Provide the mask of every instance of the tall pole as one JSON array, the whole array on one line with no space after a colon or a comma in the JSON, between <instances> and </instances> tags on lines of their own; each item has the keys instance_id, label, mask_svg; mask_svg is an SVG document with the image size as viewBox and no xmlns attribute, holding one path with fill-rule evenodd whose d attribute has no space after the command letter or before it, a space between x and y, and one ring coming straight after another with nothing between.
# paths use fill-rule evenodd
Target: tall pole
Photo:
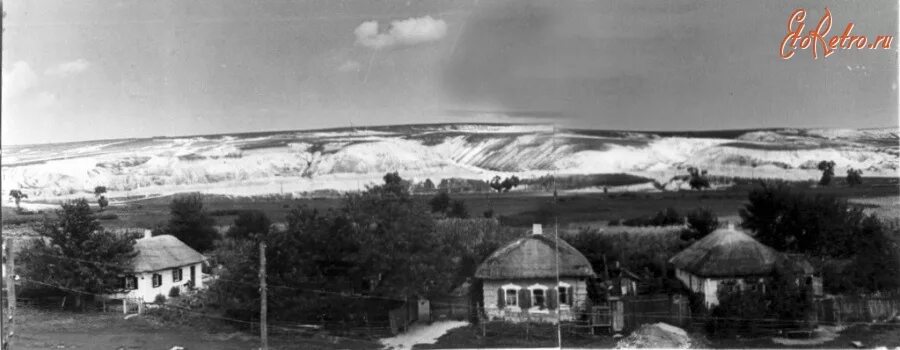
<instances>
[{"instance_id":1,"label":"tall pole","mask_svg":"<svg viewBox=\"0 0 900 350\"><path fill-rule=\"evenodd\" d=\"M7 350L11 349L14 335L14 329L15 321L14 317L16 306L15 277L15 253L14 244L15 240L11 239L8 239L5 245L7 258L6 265L6 276L7 298L8 307L6 324L5 325L7 331L4 335L3 350Z\"/></svg>"},{"instance_id":2,"label":"tall pole","mask_svg":"<svg viewBox=\"0 0 900 350\"><path fill-rule=\"evenodd\" d=\"M558 348L562 349L561 324L561 313L559 305L560 298L559 293L560 278L559 255L559 245L558 222L558 217L559 211L557 195L556 174L554 177L554 224L555 246L556 274L556 293L554 293L556 296L557 318L557 326ZM555 153L556 147L556 128L554 123L553 132L553 147Z\"/></svg>"},{"instance_id":3,"label":"tall pole","mask_svg":"<svg viewBox=\"0 0 900 350\"><path fill-rule=\"evenodd\" d=\"M260 300L260 326L261 348L263 350L268 350L267 331L267 298L266 275L266 258L265 249L266 247L265 242L260 242L259 248L260 264L259 270L260 290L261 299Z\"/></svg>"}]
</instances>

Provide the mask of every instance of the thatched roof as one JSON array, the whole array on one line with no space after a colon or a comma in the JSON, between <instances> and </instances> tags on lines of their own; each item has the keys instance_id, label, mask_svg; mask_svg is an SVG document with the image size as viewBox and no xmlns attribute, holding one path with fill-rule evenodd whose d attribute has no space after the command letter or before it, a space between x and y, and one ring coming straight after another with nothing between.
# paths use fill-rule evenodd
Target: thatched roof
<instances>
[{"instance_id":1,"label":"thatched roof","mask_svg":"<svg viewBox=\"0 0 900 350\"><path fill-rule=\"evenodd\" d=\"M671 258L670 261L676 268L684 270L698 276L709 277L763 276L773 272L780 255L777 251L759 242L744 232L730 227L716 230Z\"/></svg>"},{"instance_id":2,"label":"thatched roof","mask_svg":"<svg viewBox=\"0 0 900 350\"><path fill-rule=\"evenodd\" d=\"M528 278L555 278L557 274L556 241L553 237L538 234L516 239L491 254L478 268L475 274L476 278L491 279ZM593 277L595 274L588 260L578 251L563 240L559 239L558 273L561 277Z\"/></svg>"},{"instance_id":3,"label":"thatched roof","mask_svg":"<svg viewBox=\"0 0 900 350\"><path fill-rule=\"evenodd\" d=\"M175 237L170 235L160 235L136 240L135 249L138 253L132 264L134 272L144 272L155 271L195 264L203 261L204 257L199 253Z\"/></svg>"}]
</instances>

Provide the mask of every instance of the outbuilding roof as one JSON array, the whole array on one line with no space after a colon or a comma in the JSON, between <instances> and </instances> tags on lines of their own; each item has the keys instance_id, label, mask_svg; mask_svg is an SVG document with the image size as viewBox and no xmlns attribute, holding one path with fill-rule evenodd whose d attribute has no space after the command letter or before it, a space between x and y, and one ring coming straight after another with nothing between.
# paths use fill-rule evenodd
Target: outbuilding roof
<instances>
[{"instance_id":1,"label":"outbuilding roof","mask_svg":"<svg viewBox=\"0 0 900 350\"><path fill-rule=\"evenodd\" d=\"M560 277L593 277L595 274L588 260L576 249L563 240L540 234L535 234L520 238L509 243L492 253L478 268L475 274L476 278L491 279L530 278L555 278L558 272ZM556 253L557 241L559 250L558 261L558 269Z\"/></svg>"},{"instance_id":2,"label":"outbuilding roof","mask_svg":"<svg viewBox=\"0 0 900 350\"><path fill-rule=\"evenodd\" d=\"M170 235L159 235L136 240L134 248L138 253L132 264L134 272L143 272L156 271L199 263L205 259L201 254L184 243L175 237Z\"/></svg>"},{"instance_id":3,"label":"outbuilding roof","mask_svg":"<svg viewBox=\"0 0 900 350\"><path fill-rule=\"evenodd\" d=\"M702 277L721 277L760 276L767 275L773 272L779 259L780 254L773 249L757 241L749 235L731 226L730 227L716 230L679 253L669 260L675 267Z\"/></svg>"}]
</instances>

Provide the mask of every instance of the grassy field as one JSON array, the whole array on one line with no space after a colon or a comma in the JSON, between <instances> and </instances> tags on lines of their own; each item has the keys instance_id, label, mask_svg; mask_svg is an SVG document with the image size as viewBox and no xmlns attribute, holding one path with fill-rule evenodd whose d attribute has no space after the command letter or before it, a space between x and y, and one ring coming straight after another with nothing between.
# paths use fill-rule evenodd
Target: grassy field
<instances>
[{"instance_id":1,"label":"grassy field","mask_svg":"<svg viewBox=\"0 0 900 350\"><path fill-rule=\"evenodd\" d=\"M685 212L698 207L710 208L724 220L738 221L738 211L745 204L748 192L755 185L746 183L719 190L666 192L599 193L560 194L558 208L560 227L575 227L583 225L601 225L607 221L649 215L669 207ZM493 209L495 217L501 217L506 225L527 226L534 222L540 222L553 200L551 192L514 192L505 193L472 193L452 194L452 198L464 201L471 216L481 216L485 211ZM263 211L275 222L283 221L290 210L299 205L304 205L322 210L341 207L341 198L313 198L289 199L274 197L232 197L207 195L205 199L205 206L216 219L218 225L231 225L238 210L254 209ZM900 216L895 209L897 204L892 198L900 198L900 178L868 178L864 185L853 187L838 185L827 187L811 187L807 184L797 184L810 193L831 194L850 200L883 216ZM151 228L166 222L169 216L168 207L172 197L160 197L133 201L109 207L99 215L104 227L142 227ZM54 215L52 210L24 215L16 213L14 208L2 207L2 221L4 225L24 225L38 221L45 215ZM416 198L424 203L430 199L430 195L417 195Z\"/></svg>"},{"instance_id":2,"label":"grassy field","mask_svg":"<svg viewBox=\"0 0 900 350\"><path fill-rule=\"evenodd\" d=\"M16 316L16 338L13 344L14 349L168 349L178 346L188 349L255 349L259 347L259 340L257 336L223 326L217 320L200 319L197 325L169 324L147 316L141 315L125 320L123 314L113 313L83 313L51 311L26 307L19 307ZM373 341L355 339L290 335L273 332L269 335L270 349L376 349L381 347Z\"/></svg>"}]
</instances>

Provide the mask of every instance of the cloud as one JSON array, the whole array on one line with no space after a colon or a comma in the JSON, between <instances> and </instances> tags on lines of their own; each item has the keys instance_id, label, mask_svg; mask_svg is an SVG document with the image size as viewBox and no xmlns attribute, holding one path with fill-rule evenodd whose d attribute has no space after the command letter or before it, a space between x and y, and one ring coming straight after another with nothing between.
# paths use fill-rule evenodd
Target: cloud
<instances>
[{"instance_id":1,"label":"cloud","mask_svg":"<svg viewBox=\"0 0 900 350\"><path fill-rule=\"evenodd\" d=\"M45 74L48 75L60 77L64 77L80 73L86 70L90 67L90 63L84 59L78 59L76 60L62 63L50 68L45 71Z\"/></svg>"},{"instance_id":2,"label":"cloud","mask_svg":"<svg viewBox=\"0 0 900 350\"><path fill-rule=\"evenodd\" d=\"M357 27L354 32L356 36L357 44L374 49L378 49L387 48L395 46L411 46L440 40L447 34L447 26L446 22L440 19L435 19L430 16L415 18L411 18L391 22L390 26L386 32L380 33L377 21L370 21L364 22Z\"/></svg>"},{"instance_id":3,"label":"cloud","mask_svg":"<svg viewBox=\"0 0 900 350\"><path fill-rule=\"evenodd\" d=\"M8 70L4 69L2 73L2 81L3 99L5 100L9 98L20 94L31 88L37 84L37 76L28 63L23 61L18 61L12 64L12 68Z\"/></svg>"},{"instance_id":4,"label":"cloud","mask_svg":"<svg viewBox=\"0 0 900 350\"><path fill-rule=\"evenodd\" d=\"M359 72L361 69L361 64L358 62L354 60L347 60L336 69L340 72Z\"/></svg>"}]
</instances>

